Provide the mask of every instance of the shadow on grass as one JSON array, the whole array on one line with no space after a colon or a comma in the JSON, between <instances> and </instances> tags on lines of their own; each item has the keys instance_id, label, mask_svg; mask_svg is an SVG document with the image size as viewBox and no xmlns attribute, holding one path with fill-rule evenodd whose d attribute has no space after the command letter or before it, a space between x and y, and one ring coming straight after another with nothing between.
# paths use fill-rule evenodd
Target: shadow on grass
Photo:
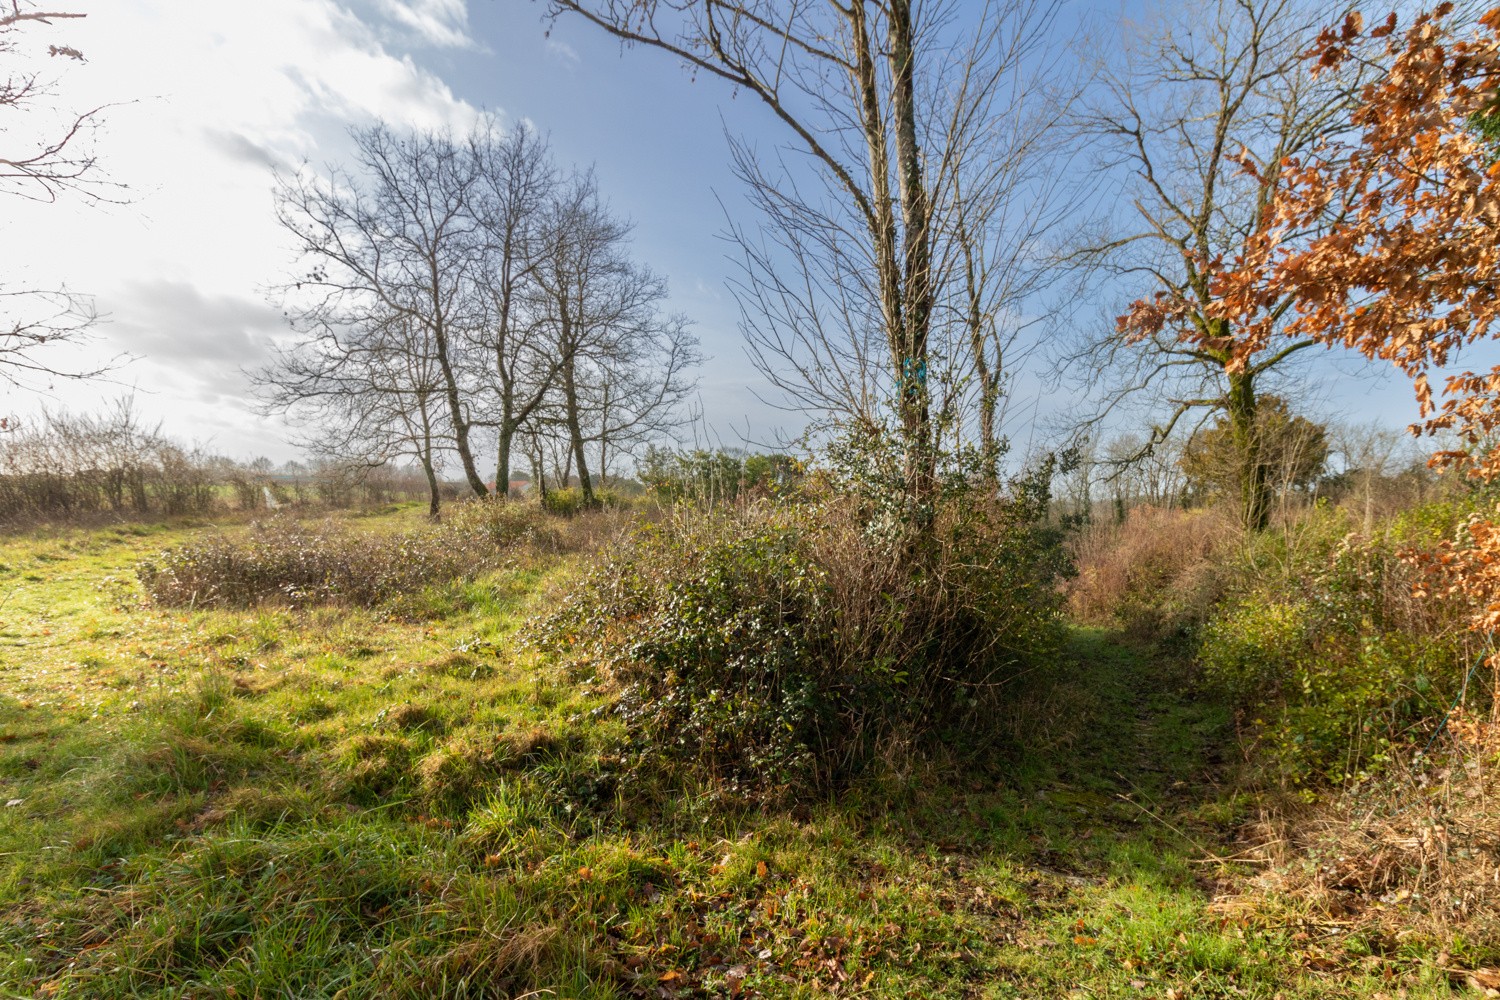
<instances>
[{"instance_id":1,"label":"shadow on grass","mask_svg":"<svg viewBox=\"0 0 1500 1000\"><path fill-rule=\"evenodd\" d=\"M333 680L257 690L210 678L197 692L107 727L38 728L31 714L0 706L0 773L24 800L0 815L0 984L21 995L56 997L719 997L1366 996L1384 984L1382 968L1324 977L1305 972L1293 930L1229 925L1207 909L1224 835L1236 817L1215 782L1229 712L1192 696L1183 672L1099 632L1077 631L1058 670L1017 681L1003 727L1009 744L961 764L924 764L861 783L837 800L780 815L726 814L665 795L649 813L605 781L612 737L559 682L478 675L467 653L459 668L384 670L356 689ZM1441 985L1412 977L1413 997Z\"/></svg>"}]
</instances>

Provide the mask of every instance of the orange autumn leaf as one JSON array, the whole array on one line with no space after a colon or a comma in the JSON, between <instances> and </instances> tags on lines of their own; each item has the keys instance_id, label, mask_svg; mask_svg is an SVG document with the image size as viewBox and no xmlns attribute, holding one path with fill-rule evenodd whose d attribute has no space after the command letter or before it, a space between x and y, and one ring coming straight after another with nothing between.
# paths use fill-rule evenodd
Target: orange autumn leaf
<instances>
[{"instance_id":1,"label":"orange autumn leaf","mask_svg":"<svg viewBox=\"0 0 1500 1000\"><path fill-rule=\"evenodd\" d=\"M1185 341L1230 351L1232 368L1262 351L1306 339L1389 363L1410 378L1421 419L1414 433L1455 437L1459 445L1434 452L1429 464L1486 481L1500 479L1500 450L1488 447L1500 434L1500 366L1448 375L1435 387L1432 376L1474 345L1493 347L1500 327L1500 144L1493 138L1500 113L1500 6L1463 27L1446 3L1402 26L1394 14L1369 31L1357 15L1325 30L1307 57L1325 71L1355 61L1383 67L1360 91L1349 132L1330 137L1305 157L1284 159L1277 169L1252 175L1264 185L1271 208L1232 258L1193 259L1212 291L1205 316L1221 325L1180 323L1186 304L1164 295L1135 303L1119 323L1121 330L1138 339L1172 328ZM1500 627L1500 531L1486 520L1469 525L1468 538L1410 558L1426 567L1429 578L1414 589L1420 596L1461 598L1473 609L1470 626L1483 632ZM1232 328L1233 342L1208 344L1208 330Z\"/></svg>"}]
</instances>

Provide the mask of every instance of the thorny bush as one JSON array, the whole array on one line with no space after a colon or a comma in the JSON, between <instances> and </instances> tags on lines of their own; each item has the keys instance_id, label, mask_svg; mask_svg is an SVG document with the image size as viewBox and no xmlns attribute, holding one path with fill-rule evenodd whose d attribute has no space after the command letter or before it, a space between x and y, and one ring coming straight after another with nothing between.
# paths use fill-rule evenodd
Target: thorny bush
<instances>
[{"instance_id":1,"label":"thorny bush","mask_svg":"<svg viewBox=\"0 0 1500 1000\"><path fill-rule=\"evenodd\" d=\"M976 735L1005 681L1053 656L1062 635L1057 581L1065 566L1057 533L1045 526L1046 485L1031 481L1005 501L973 493L943 500L930 537L896 539L870 530L868 512L857 501L831 492L796 502L759 500L718 508L679 507L658 524L642 524L569 595L562 608L533 628L540 645L571 651L596 682L615 694L614 709L630 722L637 768L695 785L729 800L770 802L836 786L864 765L940 732Z\"/></svg>"},{"instance_id":2,"label":"thorny bush","mask_svg":"<svg viewBox=\"0 0 1500 1000\"><path fill-rule=\"evenodd\" d=\"M256 523L243 533L210 535L167 550L139 564L136 571L147 594L160 605L183 607L248 607L273 600L296 605L336 602L370 607L441 583L472 578L493 565L496 557L518 544L555 542L556 537L535 505L476 502L455 507L445 523L387 533L353 530L332 520L310 525L285 516Z\"/></svg>"}]
</instances>

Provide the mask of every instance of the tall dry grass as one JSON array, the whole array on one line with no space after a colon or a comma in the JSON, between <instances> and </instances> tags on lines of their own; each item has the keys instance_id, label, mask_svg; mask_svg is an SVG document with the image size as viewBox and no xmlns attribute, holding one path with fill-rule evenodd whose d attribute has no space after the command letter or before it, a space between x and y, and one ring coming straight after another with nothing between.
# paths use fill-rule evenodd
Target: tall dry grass
<instances>
[{"instance_id":1,"label":"tall dry grass","mask_svg":"<svg viewBox=\"0 0 1500 1000\"><path fill-rule=\"evenodd\" d=\"M1122 627L1144 638L1161 638L1205 620L1223 593L1225 556L1243 539L1243 533L1229 513L1219 508L1189 510L1143 506L1132 509L1122 523L1092 523L1069 542L1078 574L1067 586L1068 609L1077 621L1108 627Z\"/></svg>"},{"instance_id":2,"label":"tall dry grass","mask_svg":"<svg viewBox=\"0 0 1500 1000\"><path fill-rule=\"evenodd\" d=\"M1379 778L1354 784L1311 804L1266 810L1243 830L1247 856L1263 868L1214 901L1213 910L1228 918L1300 924L1315 938L1342 954L1353 948L1392 953L1407 945L1434 945L1449 956L1454 967L1500 966L1500 723L1458 710L1428 752L1405 754Z\"/></svg>"}]
</instances>

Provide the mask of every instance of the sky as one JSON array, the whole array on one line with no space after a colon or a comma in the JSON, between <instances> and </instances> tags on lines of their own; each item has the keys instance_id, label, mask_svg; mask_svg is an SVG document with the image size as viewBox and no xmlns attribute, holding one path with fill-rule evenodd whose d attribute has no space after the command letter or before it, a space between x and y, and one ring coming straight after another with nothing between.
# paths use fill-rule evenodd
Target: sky
<instances>
[{"instance_id":1,"label":"sky","mask_svg":"<svg viewBox=\"0 0 1500 1000\"><path fill-rule=\"evenodd\" d=\"M594 168L612 208L634 222L636 255L670 280L671 308L692 317L708 359L701 373L702 435L727 444L768 441L797 422L758 398L768 392L746 361L726 280L732 269L722 237L725 213L742 207L723 130L775 141L774 125L764 111L711 80L697 80L658 53L627 50L584 23L544 23L542 4L528 0L107 0L76 0L64 6L89 16L29 33L26 45L68 44L84 52L85 63L48 62L57 112L107 104L93 142L104 178L121 186L104 205L68 196L51 205L6 199L0 219L0 271L9 285L57 286L92 296L103 317L88 357L131 356L106 383L60 383L40 393L0 389L0 413L28 413L43 404L85 410L126 392L170 434L234 457L296 458L293 430L259 412L245 374L290 334L269 293L292 273L293 257L273 213L273 170L338 163L349 158L348 126L383 119L401 127L462 126L484 110L507 122L528 121L548 136L561 163ZM1404 424L1416 416L1409 389L1390 378L1349 381L1330 369L1329 415ZM1057 416L1061 403L1034 382L1024 382L1012 413Z\"/></svg>"},{"instance_id":2,"label":"sky","mask_svg":"<svg viewBox=\"0 0 1500 1000\"><path fill-rule=\"evenodd\" d=\"M0 411L23 414L42 404L85 410L111 396L134 392L138 407L171 434L233 456L296 457L288 427L259 413L245 376L287 332L271 293L292 271L293 256L274 218L273 171L348 160L347 126L383 118L397 126L463 126L482 111L533 124L550 137L560 163L596 168L603 193L617 212L634 222L636 255L669 278L672 308L692 316L709 359L700 375L701 393L715 433L735 442L749 420L762 433L781 421L752 392L727 291L716 187L730 186L717 91L691 82L668 60L622 58L617 44L565 25L549 33L539 4L523 0L268 0L253 5L199 0L75 0L86 19L35 30L27 45L68 44L84 52L85 64L48 65L58 112L107 104L93 142L113 205L66 195L53 205L7 199L0 221L0 264L8 284L66 288L92 297L102 316L87 357L132 356L104 383L56 383L40 393L0 389ZM58 351L56 364L85 363Z\"/></svg>"}]
</instances>

